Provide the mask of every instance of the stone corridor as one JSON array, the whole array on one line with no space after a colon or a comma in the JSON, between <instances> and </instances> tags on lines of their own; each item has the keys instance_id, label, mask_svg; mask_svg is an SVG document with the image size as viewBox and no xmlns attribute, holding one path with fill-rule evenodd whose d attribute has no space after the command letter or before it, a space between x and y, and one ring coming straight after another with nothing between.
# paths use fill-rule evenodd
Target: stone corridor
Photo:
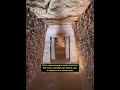
<instances>
[{"instance_id":1,"label":"stone corridor","mask_svg":"<svg viewBox=\"0 0 120 90\"><path fill-rule=\"evenodd\" d=\"M39 66L39 70L36 74L36 77L34 79L29 85L27 88L27 90L93 90L93 88L90 84L90 82L86 79L85 78L81 71L79 72L40 72L40 68ZM55 63L60 64L65 64L69 63L69 61L67 62L65 59L65 47L58 46L57 48L56 46L56 56L57 56L55 61L52 62L53 65Z\"/></svg>"},{"instance_id":2,"label":"stone corridor","mask_svg":"<svg viewBox=\"0 0 120 90\"><path fill-rule=\"evenodd\" d=\"M45 38L48 25L46 25L41 18L39 18L32 12L28 6L26 8L26 52L26 90L69 90L67 89L74 90L94 90L94 46L94 0L91 0L91 2L86 11L82 13L74 23L73 25L72 23L75 39L76 43L77 51L79 62L78 62L80 66L80 72L64 72L60 73L56 72L52 73L44 73L40 71L40 64L42 64L43 58L44 49L45 43ZM63 64L69 63L65 58L65 47L61 47L60 45L56 45L59 47L56 47L56 60L55 60L50 63L65 63ZM40 1L38 0L27 0L28 3L35 1ZM70 1L68 0L60 0L63 1ZM65 12L65 16L66 15L70 13L67 13ZM48 1L46 0L39 0L42 1ZM78 1L80 0L75 0ZM36 5L31 5L34 6ZM49 1L51 0L47 0ZM55 1L57 0L53 0ZM73 0L69 0L71 1Z\"/></svg>"}]
</instances>

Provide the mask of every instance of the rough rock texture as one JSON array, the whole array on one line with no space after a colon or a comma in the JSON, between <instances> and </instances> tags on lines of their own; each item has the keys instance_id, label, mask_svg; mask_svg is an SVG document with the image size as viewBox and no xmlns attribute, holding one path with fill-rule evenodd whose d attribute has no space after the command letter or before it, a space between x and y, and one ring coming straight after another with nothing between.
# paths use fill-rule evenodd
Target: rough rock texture
<instances>
[{"instance_id":1,"label":"rough rock texture","mask_svg":"<svg viewBox=\"0 0 120 90\"><path fill-rule=\"evenodd\" d=\"M35 76L35 72L39 69L40 64L42 60L43 54L44 43L45 33L46 32L45 28L45 24L39 19L28 9L27 8L26 16L27 14L26 19L27 19L26 22L26 28L27 26L26 31L26 69L27 67L26 72L26 74L27 82L31 81L34 76Z\"/></svg>"},{"instance_id":2,"label":"rough rock texture","mask_svg":"<svg viewBox=\"0 0 120 90\"><path fill-rule=\"evenodd\" d=\"M93 53L94 45L93 46L94 38L94 11L93 2L92 2L85 13L80 16L77 21L75 25L74 26L76 40L78 51L79 57L80 59L81 57L80 62L82 62L85 73L88 79L93 83L94 77L94 60L93 56L94 52ZM27 9L26 16L27 14L26 27L27 25L26 34L26 68L27 66L26 73L27 81L33 80L31 79L36 75L34 75L37 70L39 69L40 63L42 61L44 45L45 32L46 32L45 28L45 24L40 20L42 19L38 19L31 11ZM36 0L32 0L30 1L34 1ZM67 0L63 0L65 1Z\"/></svg>"},{"instance_id":3,"label":"rough rock texture","mask_svg":"<svg viewBox=\"0 0 120 90\"><path fill-rule=\"evenodd\" d=\"M31 2L29 1L27 5L30 6L30 10L39 18L50 18L48 19L54 18L59 19L68 17L72 17L70 16L75 17L81 15L86 9L90 3L92 1L90 0L38 0L40 1L35 1Z\"/></svg>"},{"instance_id":4,"label":"rough rock texture","mask_svg":"<svg viewBox=\"0 0 120 90\"><path fill-rule=\"evenodd\" d=\"M90 5L84 14L81 15L78 19L74 26L76 40L78 51L79 57L81 61L80 61L83 66L83 68L85 72L86 76L87 74L87 79L88 79L93 82L91 83L94 84L94 5L93 0Z\"/></svg>"}]
</instances>

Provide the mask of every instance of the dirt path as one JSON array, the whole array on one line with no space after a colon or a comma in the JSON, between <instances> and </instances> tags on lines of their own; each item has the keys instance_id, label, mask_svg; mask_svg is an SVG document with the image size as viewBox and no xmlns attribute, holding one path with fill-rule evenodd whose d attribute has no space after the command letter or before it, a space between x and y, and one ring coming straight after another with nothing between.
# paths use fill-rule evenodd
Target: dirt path
<instances>
[{"instance_id":1,"label":"dirt path","mask_svg":"<svg viewBox=\"0 0 120 90\"><path fill-rule=\"evenodd\" d=\"M38 71L36 74L36 77L34 79L29 85L27 89L28 90L93 90L90 85L88 81L84 78L84 75L80 72L42 72ZM57 50L56 55L56 60L52 63L67 63L67 61L65 59L65 54L64 47L57 47L56 52Z\"/></svg>"}]
</instances>

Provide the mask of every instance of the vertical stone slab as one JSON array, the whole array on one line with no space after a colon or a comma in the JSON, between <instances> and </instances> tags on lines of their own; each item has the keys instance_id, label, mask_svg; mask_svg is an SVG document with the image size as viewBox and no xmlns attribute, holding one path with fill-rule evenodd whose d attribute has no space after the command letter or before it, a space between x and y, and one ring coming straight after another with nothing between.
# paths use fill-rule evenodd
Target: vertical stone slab
<instances>
[{"instance_id":1,"label":"vertical stone slab","mask_svg":"<svg viewBox=\"0 0 120 90\"><path fill-rule=\"evenodd\" d=\"M75 43L74 31L73 28L71 24L68 25L62 25L62 28L64 31L66 35L66 36L69 36L70 37L70 43L69 44L70 44L69 50L70 49L70 62L77 63L78 62L78 55L77 55L76 43ZM68 52L68 51L65 51ZM67 50L67 49L66 49Z\"/></svg>"},{"instance_id":2,"label":"vertical stone slab","mask_svg":"<svg viewBox=\"0 0 120 90\"><path fill-rule=\"evenodd\" d=\"M69 60L70 60L70 38L71 37L67 36L65 38L65 46L66 44L65 48L66 54L66 59Z\"/></svg>"},{"instance_id":3,"label":"vertical stone slab","mask_svg":"<svg viewBox=\"0 0 120 90\"><path fill-rule=\"evenodd\" d=\"M46 37L45 37L45 46L44 46L43 63L51 63L51 50L50 50L50 46L51 46L50 37L56 37L59 29L61 27L59 25L48 25L48 27L47 27ZM54 59L54 54L52 54L53 55L52 58ZM51 41L54 42L54 40ZM53 46L53 43L52 43L52 46ZM54 50L52 50L53 52ZM53 49L53 48L52 49Z\"/></svg>"},{"instance_id":4,"label":"vertical stone slab","mask_svg":"<svg viewBox=\"0 0 120 90\"><path fill-rule=\"evenodd\" d=\"M51 59L54 60L55 60L55 37L51 37Z\"/></svg>"},{"instance_id":5,"label":"vertical stone slab","mask_svg":"<svg viewBox=\"0 0 120 90\"><path fill-rule=\"evenodd\" d=\"M48 35L46 35L45 42L44 50L43 59L43 63L50 63L51 59L50 61L50 36Z\"/></svg>"},{"instance_id":6,"label":"vertical stone slab","mask_svg":"<svg viewBox=\"0 0 120 90\"><path fill-rule=\"evenodd\" d=\"M77 63L78 61L77 50L76 50L75 37L74 36L70 36L70 62L72 62Z\"/></svg>"}]
</instances>

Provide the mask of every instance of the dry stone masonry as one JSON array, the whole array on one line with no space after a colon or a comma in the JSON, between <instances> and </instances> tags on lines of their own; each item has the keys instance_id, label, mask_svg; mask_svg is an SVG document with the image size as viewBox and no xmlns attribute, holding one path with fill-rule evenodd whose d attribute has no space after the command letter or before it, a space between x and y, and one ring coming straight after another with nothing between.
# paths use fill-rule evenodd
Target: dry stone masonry
<instances>
[{"instance_id":1,"label":"dry stone masonry","mask_svg":"<svg viewBox=\"0 0 120 90\"><path fill-rule=\"evenodd\" d=\"M45 31L45 24L41 21L43 20L39 19L27 8L26 17L26 74L27 82L31 80L33 80L31 79L35 76L35 72L38 70L43 57L43 53L44 41L46 29Z\"/></svg>"},{"instance_id":2,"label":"dry stone masonry","mask_svg":"<svg viewBox=\"0 0 120 90\"><path fill-rule=\"evenodd\" d=\"M71 55L68 55L69 53L66 53L67 58L70 56L70 62L74 62L76 63L78 62L78 58L77 53L75 41L74 32L72 25L82 13L84 13L91 1L92 0L42 0L38 1L35 1L31 3L37 5L33 7L29 7L32 12L39 18L41 18L43 22L45 22L48 26L45 38L45 42L43 58L43 63L49 63L51 62L51 58L54 59L55 59L55 55L54 44L56 42L53 42L54 40L52 39L52 45L51 47L51 42L50 38L53 38L58 37L59 32L60 33L63 33L64 37L69 36L70 38L69 48L65 47L66 48L67 48L66 50L70 48L70 54Z\"/></svg>"},{"instance_id":3,"label":"dry stone masonry","mask_svg":"<svg viewBox=\"0 0 120 90\"><path fill-rule=\"evenodd\" d=\"M84 71L87 76L87 77L92 83L93 85L94 79L94 3L92 2L94 2L93 0L87 9L86 12L81 15L78 19L74 26L75 37L78 51L80 63L80 66L83 66Z\"/></svg>"},{"instance_id":4,"label":"dry stone masonry","mask_svg":"<svg viewBox=\"0 0 120 90\"><path fill-rule=\"evenodd\" d=\"M63 33L64 36L65 34L66 40L66 45L68 46L66 49L66 54L67 52L66 58L69 58L68 50L69 46L67 42L69 42L69 39L66 39L70 36L74 36L71 39L73 43L71 49L74 51L71 53L71 57L73 54L73 57L70 59L72 61L76 56L78 52L78 55L79 61L83 67L86 75L89 80L93 81L94 77L94 71L93 48L93 42L94 35L93 37L94 29L94 13L93 0L91 3L91 0L27 0L27 6L26 27L27 25L26 32L26 65L27 69L26 73L27 77L27 81L29 81L33 79L35 73L39 67L43 60L46 62L45 60L51 60L49 59L43 59L46 58L45 53L46 52L50 53L50 51L45 51L48 46L48 48L51 47L46 45L45 46L45 42L49 42L51 36L50 35L52 35L52 37L55 37L57 36L59 31ZM52 59L55 59L54 53L55 53L53 48L52 49L52 53L51 55ZM51 45L53 47L54 47L54 43L54 39L52 38L51 41L53 42ZM58 43L62 42L60 38ZM50 58L50 54L46 54L49 56L46 56ZM75 20L76 22L76 23L74 22ZM48 36L50 38L46 37ZM76 60L77 62L77 57ZM76 44L75 42L76 40Z\"/></svg>"}]
</instances>

